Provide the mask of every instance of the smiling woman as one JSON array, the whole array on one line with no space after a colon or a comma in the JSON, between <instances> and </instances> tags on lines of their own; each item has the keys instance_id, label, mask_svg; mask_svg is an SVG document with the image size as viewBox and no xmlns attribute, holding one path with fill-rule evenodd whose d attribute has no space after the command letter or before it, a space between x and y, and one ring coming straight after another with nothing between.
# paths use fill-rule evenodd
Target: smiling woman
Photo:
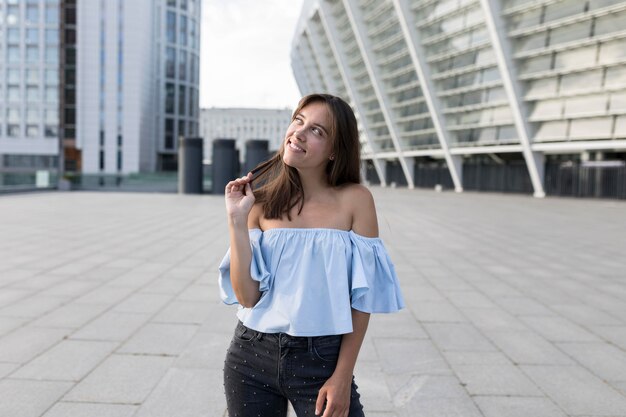
<instances>
[{"instance_id":1,"label":"smiling woman","mask_svg":"<svg viewBox=\"0 0 626 417\"><path fill-rule=\"evenodd\" d=\"M300 99L280 149L272 159L262 164L246 176L227 183L225 194L231 246L221 264L219 281L222 300L228 304L241 304L238 313L239 322L225 360L224 381L229 416L286 416L288 400L299 417L322 414L326 417L359 417L364 416L353 374L356 361L368 325L370 313L399 311L404 305L394 267L378 235L378 228L373 198L368 189L360 185L360 162L357 124L352 108L341 98L325 94L313 94Z\"/></svg>"}]
</instances>

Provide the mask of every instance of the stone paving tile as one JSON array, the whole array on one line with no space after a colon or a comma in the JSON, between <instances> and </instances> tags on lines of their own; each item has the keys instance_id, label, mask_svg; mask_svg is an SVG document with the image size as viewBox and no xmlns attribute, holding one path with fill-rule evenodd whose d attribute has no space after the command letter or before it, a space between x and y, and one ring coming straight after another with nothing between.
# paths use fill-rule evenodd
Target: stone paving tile
<instances>
[{"instance_id":1,"label":"stone paving tile","mask_svg":"<svg viewBox=\"0 0 626 417\"><path fill-rule=\"evenodd\" d=\"M414 338L427 339L428 335L424 331L422 327L416 321L408 309L405 309L393 315L389 314L373 315L370 320L368 328L379 337L402 338Z\"/></svg>"},{"instance_id":2,"label":"stone paving tile","mask_svg":"<svg viewBox=\"0 0 626 417\"><path fill-rule=\"evenodd\" d=\"M109 357L90 374L78 384L64 397L64 401L125 404L138 405L144 401L173 363L175 359L166 357L119 355L115 354Z\"/></svg>"},{"instance_id":3,"label":"stone paving tile","mask_svg":"<svg viewBox=\"0 0 626 417\"><path fill-rule=\"evenodd\" d=\"M515 297L507 296L505 297L501 297L495 300L498 305L509 313L518 316L522 315L527 316L535 315L542 316L550 316L555 313L542 304L531 298L524 296Z\"/></svg>"},{"instance_id":4,"label":"stone paving tile","mask_svg":"<svg viewBox=\"0 0 626 417\"><path fill-rule=\"evenodd\" d=\"M165 323L194 324L202 324L206 319L208 317L210 308L206 302L180 301L173 301L153 319L154 322Z\"/></svg>"},{"instance_id":5,"label":"stone paving tile","mask_svg":"<svg viewBox=\"0 0 626 417\"><path fill-rule=\"evenodd\" d=\"M481 331L497 332L498 331L527 331L528 327L523 322L499 308L461 308L461 310L476 327Z\"/></svg>"},{"instance_id":6,"label":"stone paving tile","mask_svg":"<svg viewBox=\"0 0 626 417\"><path fill-rule=\"evenodd\" d=\"M149 323L143 327L136 333L122 346L117 351L117 353L144 354L171 356L175 356L180 355L190 341L198 331L199 326L195 325L181 324L173 324Z\"/></svg>"},{"instance_id":7,"label":"stone paving tile","mask_svg":"<svg viewBox=\"0 0 626 417\"><path fill-rule=\"evenodd\" d=\"M569 320L562 317L554 316L547 317L533 316L519 318L531 328L548 340L555 342L595 342L599 341L598 337L582 327L573 323Z\"/></svg>"},{"instance_id":8,"label":"stone paving tile","mask_svg":"<svg viewBox=\"0 0 626 417\"><path fill-rule=\"evenodd\" d=\"M85 304L69 303L58 308L50 312L44 316L32 322L32 325L37 327L58 328L79 328L104 312L109 307L104 304Z\"/></svg>"},{"instance_id":9,"label":"stone paving tile","mask_svg":"<svg viewBox=\"0 0 626 417\"><path fill-rule=\"evenodd\" d=\"M403 407L398 409L398 415L405 417L425 416L432 417L484 417L469 396L468 396L461 398L443 398L421 399L415 399Z\"/></svg>"},{"instance_id":10,"label":"stone paving tile","mask_svg":"<svg viewBox=\"0 0 626 417\"><path fill-rule=\"evenodd\" d=\"M511 360L505 356L502 352L498 352L466 351L468 352L460 351L445 351L443 354L449 364L453 367L456 365L505 365L512 364Z\"/></svg>"},{"instance_id":11,"label":"stone paving tile","mask_svg":"<svg viewBox=\"0 0 626 417\"><path fill-rule=\"evenodd\" d=\"M607 343L560 343L556 346L564 351L580 364L585 367L598 377L606 381L622 381L626 382L626 352L618 348Z\"/></svg>"},{"instance_id":12,"label":"stone paving tile","mask_svg":"<svg viewBox=\"0 0 626 417\"><path fill-rule=\"evenodd\" d=\"M624 320L620 320L600 310L600 309L588 306L582 305L579 303L575 305L564 304L566 305L554 305L552 308L571 320L576 323L586 326L622 325L626 324Z\"/></svg>"},{"instance_id":13,"label":"stone paving tile","mask_svg":"<svg viewBox=\"0 0 626 417\"><path fill-rule=\"evenodd\" d=\"M605 340L619 347L624 350L626 350L626 326L598 326L593 328L594 333L598 335Z\"/></svg>"},{"instance_id":14,"label":"stone paving tile","mask_svg":"<svg viewBox=\"0 0 626 417\"><path fill-rule=\"evenodd\" d=\"M59 402L54 405L50 410L45 413L42 417L132 417L136 411L138 407L130 405L83 403Z\"/></svg>"},{"instance_id":15,"label":"stone paving tile","mask_svg":"<svg viewBox=\"0 0 626 417\"><path fill-rule=\"evenodd\" d=\"M569 415L617 416L624 415L626 408L626 398L617 391L581 367L573 366L530 366L524 365L520 367L555 403Z\"/></svg>"},{"instance_id":16,"label":"stone paving tile","mask_svg":"<svg viewBox=\"0 0 626 417\"><path fill-rule=\"evenodd\" d=\"M485 417L567 417L553 402L548 399L543 397L512 397L490 396L479 396L474 398Z\"/></svg>"},{"instance_id":17,"label":"stone paving tile","mask_svg":"<svg viewBox=\"0 0 626 417\"><path fill-rule=\"evenodd\" d=\"M467 307L472 308L491 308L495 307L494 303L489 298L482 294L473 290L469 290L467 291L445 291L445 294L452 304L459 308Z\"/></svg>"},{"instance_id":18,"label":"stone paving tile","mask_svg":"<svg viewBox=\"0 0 626 417\"><path fill-rule=\"evenodd\" d=\"M459 323L429 323L424 325L427 332L432 338L433 342L443 351L450 351L454 350L461 351L495 351L496 349L476 328L469 324Z\"/></svg>"},{"instance_id":19,"label":"stone paving tile","mask_svg":"<svg viewBox=\"0 0 626 417\"><path fill-rule=\"evenodd\" d=\"M488 335L495 345L516 364L534 364L557 365L565 365L573 363L572 359L540 336L534 333L528 332L493 332Z\"/></svg>"},{"instance_id":20,"label":"stone paving tile","mask_svg":"<svg viewBox=\"0 0 626 417\"><path fill-rule=\"evenodd\" d=\"M23 318L7 317L0 317L0 337L6 334L23 325L27 320Z\"/></svg>"},{"instance_id":21,"label":"stone paving tile","mask_svg":"<svg viewBox=\"0 0 626 417\"><path fill-rule=\"evenodd\" d=\"M455 307L446 300L440 301L419 301L408 305L408 309L412 311L418 321L423 322L448 322L455 323L466 322L467 318Z\"/></svg>"},{"instance_id":22,"label":"stone paving tile","mask_svg":"<svg viewBox=\"0 0 626 417\"><path fill-rule=\"evenodd\" d=\"M162 309L167 303L171 301L172 296L168 295L152 294L148 294L139 292L132 295L118 304L118 305L113 308L113 311L123 313L136 313L140 314L143 313L152 315Z\"/></svg>"},{"instance_id":23,"label":"stone paving tile","mask_svg":"<svg viewBox=\"0 0 626 417\"><path fill-rule=\"evenodd\" d=\"M53 297L36 294L19 302L0 309L0 317L37 318L59 307L68 302L67 297Z\"/></svg>"},{"instance_id":24,"label":"stone paving tile","mask_svg":"<svg viewBox=\"0 0 626 417\"><path fill-rule=\"evenodd\" d=\"M22 379L79 381L90 372L117 347L117 343L64 340L25 365L15 372L11 374L11 378Z\"/></svg>"},{"instance_id":25,"label":"stone paving tile","mask_svg":"<svg viewBox=\"0 0 626 417\"><path fill-rule=\"evenodd\" d=\"M150 315L146 314L130 313L120 313L113 311L107 311L100 316L70 335L71 339L93 340L116 341L125 341L150 319Z\"/></svg>"},{"instance_id":26,"label":"stone paving tile","mask_svg":"<svg viewBox=\"0 0 626 417\"><path fill-rule=\"evenodd\" d=\"M70 330L58 328L37 328L29 325L18 329L0 339L0 362L6 362L24 364L56 344L69 334Z\"/></svg>"},{"instance_id":27,"label":"stone paving tile","mask_svg":"<svg viewBox=\"0 0 626 417\"><path fill-rule=\"evenodd\" d=\"M171 368L159 384L141 406L134 417L191 417L220 415L215 411L225 409L226 403L222 388L222 372L209 369L183 369Z\"/></svg>"},{"instance_id":28,"label":"stone paving tile","mask_svg":"<svg viewBox=\"0 0 626 417\"><path fill-rule=\"evenodd\" d=\"M20 366L19 364L13 363L4 363L0 362L0 379L1 379L7 376Z\"/></svg>"},{"instance_id":29,"label":"stone paving tile","mask_svg":"<svg viewBox=\"0 0 626 417\"><path fill-rule=\"evenodd\" d=\"M515 366L508 364L489 364L485 365L454 365L453 369L460 380L465 386L470 395L505 396L540 396L542 395L538 388Z\"/></svg>"},{"instance_id":30,"label":"stone paving tile","mask_svg":"<svg viewBox=\"0 0 626 417\"><path fill-rule=\"evenodd\" d=\"M117 304L135 291L134 289L127 287L120 287L105 285L97 288L72 301L77 304L103 304L111 306Z\"/></svg>"},{"instance_id":31,"label":"stone paving tile","mask_svg":"<svg viewBox=\"0 0 626 417\"><path fill-rule=\"evenodd\" d=\"M397 339L387 338L379 339L375 338L374 341L381 363L381 367L386 374L407 373L437 375L446 375L451 374L451 370L432 342L426 340L412 339Z\"/></svg>"},{"instance_id":32,"label":"stone paving tile","mask_svg":"<svg viewBox=\"0 0 626 417\"><path fill-rule=\"evenodd\" d=\"M354 374L359 393L361 397L360 400L368 416L371 412L382 411L393 409L392 399L385 378L385 374L376 363L364 361L357 364Z\"/></svg>"},{"instance_id":33,"label":"stone paving tile","mask_svg":"<svg viewBox=\"0 0 626 417\"><path fill-rule=\"evenodd\" d=\"M71 387L72 383L68 382L52 381L38 381L22 380L4 379L0 381L0 396L3 400L0 403L0 416L5 417L38 417L51 406Z\"/></svg>"}]
</instances>

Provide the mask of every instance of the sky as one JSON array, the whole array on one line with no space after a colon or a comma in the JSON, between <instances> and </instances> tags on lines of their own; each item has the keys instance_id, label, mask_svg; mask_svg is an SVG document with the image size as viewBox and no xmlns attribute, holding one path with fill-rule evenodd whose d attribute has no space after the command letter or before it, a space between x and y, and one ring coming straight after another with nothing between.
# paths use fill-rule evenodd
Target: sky
<instances>
[{"instance_id":1,"label":"sky","mask_svg":"<svg viewBox=\"0 0 626 417\"><path fill-rule=\"evenodd\" d=\"M294 108L301 97L291 69L290 58L291 44L302 6L303 0L203 0L201 38L200 89L200 107L247 107L270 108Z\"/></svg>"}]
</instances>

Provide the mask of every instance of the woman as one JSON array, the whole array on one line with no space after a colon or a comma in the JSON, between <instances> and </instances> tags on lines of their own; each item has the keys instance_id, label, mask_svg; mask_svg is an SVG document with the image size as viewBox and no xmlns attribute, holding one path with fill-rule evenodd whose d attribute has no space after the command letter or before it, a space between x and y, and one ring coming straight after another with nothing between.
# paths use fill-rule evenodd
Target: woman
<instances>
[{"instance_id":1,"label":"woman","mask_svg":"<svg viewBox=\"0 0 626 417\"><path fill-rule=\"evenodd\" d=\"M220 290L223 301L228 304L240 303L238 324L225 361L224 382L229 416L286 416L288 400L298 416L355 417L364 415L353 376L354 367L372 312L395 312L404 306L393 266L379 238L374 201L368 189L360 185L360 161L357 122L350 106L340 98L325 94L312 94L301 99L278 153L246 176L227 183L225 193L231 247L220 265Z\"/></svg>"}]
</instances>

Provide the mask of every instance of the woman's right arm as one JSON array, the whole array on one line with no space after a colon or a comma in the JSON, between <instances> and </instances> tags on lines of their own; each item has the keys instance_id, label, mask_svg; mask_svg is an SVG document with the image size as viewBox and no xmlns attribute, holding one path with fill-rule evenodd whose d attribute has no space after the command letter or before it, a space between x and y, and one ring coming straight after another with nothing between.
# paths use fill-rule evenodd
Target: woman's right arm
<instances>
[{"instance_id":1,"label":"woman's right arm","mask_svg":"<svg viewBox=\"0 0 626 417\"><path fill-rule=\"evenodd\" d=\"M231 258L230 269L231 284L238 302L243 306L249 308L254 306L260 298L259 283L253 280L250 274L250 269L252 254L248 230L249 222L254 223L250 215L254 205L255 199L250 184L253 175L249 174L230 182L225 187L225 199L227 212L230 241L230 254Z\"/></svg>"}]
</instances>

